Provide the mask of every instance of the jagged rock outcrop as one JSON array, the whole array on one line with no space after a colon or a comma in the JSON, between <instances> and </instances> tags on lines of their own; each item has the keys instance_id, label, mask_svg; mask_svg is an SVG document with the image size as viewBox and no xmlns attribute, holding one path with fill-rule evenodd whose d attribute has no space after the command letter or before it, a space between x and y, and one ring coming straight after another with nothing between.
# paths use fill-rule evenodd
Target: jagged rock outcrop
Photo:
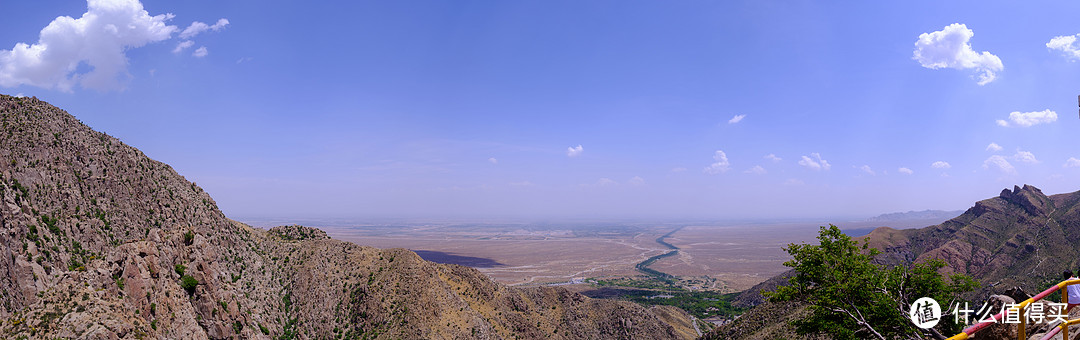
<instances>
[{"instance_id":1,"label":"jagged rock outcrop","mask_svg":"<svg viewBox=\"0 0 1080 340\"><path fill-rule=\"evenodd\" d=\"M498 339L521 338L685 338L692 321L684 311L666 309L660 314L632 303L591 299L561 288L514 289L499 284L472 268L427 262L405 249L382 250L329 239L321 230L296 226L279 227L265 232L225 218L209 195L167 166L110 136L91 130L67 113L34 98L18 98L0 95L0 333L3 337L116 339L121 338L216 339L235 338L456 338Z\"/></svg>"},{"instance_id":2,"label":"jagged rock outcrop","mask_svg":"<svg viewBox=\"0 0 1080 340\"><path fill-rule=\"evenodd\" d=\"M974 298L981 299L995 292L999 293L1008 287L1018 286L1028 291L1043 291L1049 284L1057 282L1062 271L1067 270L1076 271L1080 262L1080 248L1076 247L1080 239L1080 192L1047 196L1034 186L1025 185L1003 190L997 197L980 201L960 216L939 225L919 229L899 230L880 228L865 236L870 245L885 252L878 260L891 264L905 264L932 258L942 259L948 264L946 271L963 273L971 276L985 285Z\"/></svg>"},{"instance_id":3,"label":"jagged rock outcrop","mask_svg":"<svg viewBox=\"0 0 1080 340\"><path fill-rule=\"evenodd\" d=\"M1017 296L1026 295L1020 291L1039 292L1060 281L1060 276L1063 270L1077 271L1080 260L1080 192L1047 196L1034 186L1025 185L1003 190L998 196L980 201L959 216L941 224L918 229L899 230L882 227L861 238L870 246L883 251L874 261L888 265L906 265L934 258L944 260L948 266L941 271L967 274L980 283L980 288L964 297L970 301L984 301L994 294L1001 294L1008 291ZM773 323L786 323L806 308L792 301L785 305L766 301L752 309L733 322L715 329L709 336L716 339L801 338L790 329ZM998 327L981 336L990 338L1008 336L1008 332L1016 332L1006 327ZM752 290L737 300L751 303L760 301ZM1029 334L1047 330L1044 324L1031 326ZM774 278L767 281L770 286L782 284L783 279ZM994 301L1013 300L1007 296L994 296Z\"/></svg>"}]
</instances>

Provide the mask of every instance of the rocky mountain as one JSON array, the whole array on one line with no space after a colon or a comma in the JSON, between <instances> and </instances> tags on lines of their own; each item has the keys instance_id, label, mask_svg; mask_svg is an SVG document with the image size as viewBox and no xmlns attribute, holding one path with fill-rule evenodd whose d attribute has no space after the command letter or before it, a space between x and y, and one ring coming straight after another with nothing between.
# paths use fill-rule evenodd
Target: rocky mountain
<instances>
[{"instance_id":1,"label":"rocky mountain","mask_svg":"<svg viewBox=\"0 0 1080 340\"><path fill-rule=\"evenodd\" d=\"M892 264L904 264L931 258L943 259L947 264L946 270L967 274L984 284L983 293L1018 286L1029 292L1037 292L1060 280L1061 272L1065 270L1077 271L1080 260L1080 216L1080 192L1047 196L1034 186L1025 185L1003 190L997 197L980 201L961 215L942 224L919 229L897 230L886 228L878 228L865 237L871 247L875 247L885 252L879 260Z\"/></svg>"},{"instance_id":2,"label":"rocky mountain","mask_svg":"<svg viewBox=\"0 0 1080 340\"><path fill-rule=\"evenodd\" d=\"M177 339L442 338L479 339L546 338L689 338L697 336L692 318L680 309L657 307L649 309L627 302L591 299L560 288L508 288L467 267L431 263L404 249L376 249L330 239L320 230L296 226L278 227L265 232L226 218L206 192L165 165L110 136L92 130L67 113L35 98L22 98L0 95L0 333L6 338L173 338Z\"/></svg>"},{"instance_id":3,"label":"rocky mountain","mask_svg":"<svg viewBox=\"0 0 1080 340\"><path fill-rule=\"evenodd\" d=\"M1015 286L1031 293L1039 292L1060 281L1060 274L1066 270L1078 271L1080 262L1080 191L1047 196L1034 186L1025 185L1003 190L998 196L980 201L958 216L941 224L918 229L898 230L886 227L877 228L862 238L871 246L884 252L875 259L883 264L906 265L932 258L943 259L947 265L943 272L959 272L970 276L981 284L981 288L967 296L970 301L983 301L993 294L1003 294ZM765 282L740 295L735 302L756 306L735 321L714 330L706 338L725 339L811 338L796 335L785 324L804 311L806 307L795 303L766 302L759 293L773 289L794 273L790 271Z\"/></svg>"}]
</instances>

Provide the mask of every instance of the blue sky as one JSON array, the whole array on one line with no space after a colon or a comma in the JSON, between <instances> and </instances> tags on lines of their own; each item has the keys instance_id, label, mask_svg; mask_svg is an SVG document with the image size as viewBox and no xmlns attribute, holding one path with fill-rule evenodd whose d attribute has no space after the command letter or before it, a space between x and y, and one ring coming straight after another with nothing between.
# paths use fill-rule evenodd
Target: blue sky
<instances>
[{"instance_id":1,"label":"blue sky","mask_svg":"<svg viewBox=\"0 0 1080 340\"><path fill-rule=\"evenodd\" d=\"M96 0L88 1L0 1L0 11L15 14L0 21L0 93L40 97L167 164L211 193L225 213L234 217L545 217L770 218L857 216L920 209L962 209L1015 184L1034 184L1049 194L1080 190L1077 103L1080 87L1079 2L904 1L845 4L806 1L640 2L612 1L381 1L319 2Z\"/></svg>"}]
</instances>

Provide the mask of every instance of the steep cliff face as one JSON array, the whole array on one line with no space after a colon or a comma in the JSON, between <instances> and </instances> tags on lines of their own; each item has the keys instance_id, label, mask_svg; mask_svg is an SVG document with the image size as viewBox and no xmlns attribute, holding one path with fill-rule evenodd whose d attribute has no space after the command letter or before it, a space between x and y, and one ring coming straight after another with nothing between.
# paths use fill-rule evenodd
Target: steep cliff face
<instances>
[{"instance_id":1,"label":"steep cliff face","mask_svg":"<svg viewBox=\"0 0 1080 340\"><path fill-rule=\"evenodd\" d=\"M133 338L344 338L361 337L398 338L680 338L692 333L690 317L678 310L649 310L631 303L591 299L559 288L513 289L498 284L471 268L430 263L403 249L382 250L329 239L319 230L295 226L263 231L227 219L203 190L177 174L174 170L107 135L91 130L68 114L37 99L0 96L0 332L4 337Z\"/></svg>"},{"instance_id":2,"label":"steep cliff face","mask_svg":"<svg viewBox=\"0 0 1080 340\"><path fill-rule=\"evenodd\" d=\"M1003 190L998 197L980 201L960 216L942 224L919 229L899 230L880 228L865 237L872 246L883 250L885 254L880 260L890 263L908 263L936 257L947 262L948 270L967 274L986 285L987 291L997 285L1020 286L1029 291L1039 291L1044 285L1057 281L1064 270L1076 270L1080 260L1080 206L1080 192L1047 196L1034 186L1026 185Z\"/></svg>"}]
</instances>

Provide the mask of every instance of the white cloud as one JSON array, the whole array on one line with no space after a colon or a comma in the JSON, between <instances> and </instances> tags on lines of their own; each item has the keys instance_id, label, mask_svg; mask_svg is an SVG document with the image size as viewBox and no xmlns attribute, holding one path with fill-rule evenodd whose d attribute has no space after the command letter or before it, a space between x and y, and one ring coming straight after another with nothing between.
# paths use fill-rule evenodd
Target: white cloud
<instances>
[{"instance_id":1,"label":"white cloud","mask_svg":"<svg viewBox=\"0 0 1080 340\"><path fill-rule=\"evenodd\" d=\"M826 170L830 170L831 166L826 160L822 159L819 153L811 153L810 157L805 156L801 156L801 160L797 163L814 171Z\"/></svg>"},{"instance_id":2,"label":"white cloud","mask_svg":"<svg viewBox=\"0 0 1080 340\"><path fill-rule=\"evenodd\" d=\"M740 115L736 115L728 121L728 124L733 124L738 123L746 117L746 115L744 114L738 114Z\"/></svg>"},{"instance_id":3,"label":"white cloud","mask_svg":"<svg viewBox=\"0 0 1080 340\"><path fill-rule=\"evenodd\" d=\"M574 147L568 147L567 152L567 156L570 157L576 157L582 154L583 150L583 146L579 144L578 146Z\"/></svg>"},{"instance_id":4,"label":"white cloud","mask_svg":"<svg viewBox=\"0 0 1080 340\"><path fill-rule=\"evenodd\" d=\"M206 47L202 46L194 51L192 54L195 57L200 58L204 57L208 55L208 51Z\"/></svg>"},{"instance_id":5,"label":"white cloud","mask_svg":"<svg viewBox=\"0 0 1080 340\"><path fill-rule=\"evenodd\" d=\"M1003 148L997 144L992 142L986 148L987 152L988 151L994 152L1001 151Z\"/></svg>"},{"instance_id":6,"label":"white cloud","mask_svg":"<svg viewBox=\"0 0 1080 340\"><path fill-rule=\"evenodd\" d=\"M138 0L88 0L88 10L78 20L68 16L59 16L40 31L38 42L33 44L16 43L12 50L0 50L0 86L11 87L26 85L71 92L75 85L103 91L124 89L124 81L132 76L127 72L128 61L125 54L126 50L169 39L178 27L165 24L174 17L171 13L151 16ZM78 73L79 65L85 63L90 71Z\"/></svg>"},{"instance_id":7,"label":"white cloud","mask_svg":"<svg viewBox=\"0 0 1080 340\"><path fill-rule=\"evenodd\" d=\"M913 174L913 170L910 169L905 167L900 167L897 171L903 174L909 175Z\"/></svg>"},{"instance_id":8,"label":"white cloud","mask_svg":"<svg viewBox=\"0 0 1080 340\"><path fill-rule=\"evenodd\" d=\"M488 157L488 162L492 164L498 164L498 160L495 158L494 157L490 157L489 159Z\"/></svg>"},{"instance_id":9,"label":"white cloud","mask_svg":"<svg viewBox=\"0 0 1080 340\"><path fill-rule=\"evenodd\" d=\"M1060 51L1065 57L1071 61L1080 60L1080 51L1075 44L1077 37L1080 37L1080 33L1076 35L1064 36L1058 36L1051 39L1046 45L1047 48Z\"/></svg>"},{"instance_id":10,"label":"white cloud","mask_svg":"<svg viewBox=\"0 0 1080 340\"><path fill-rule=\"evenodd\" d=\"M1015 174L1016 172L1015 167L1009 163L1007 159L1002 156L998 155L993 155L986 159L983 164L983 168L989 169L992 168L996 169L1006 174Z\"/></svg>"},{"instance_id":11,"label":"white cloud","mask_svg":"<svg viewBox=\"0 0 1080 340\"><path fill-rule=\"evenodd\" d=\"M643 185L645 184L645 180L639 176L635 176L629 180L628 184L636 186Z\"/></svg>"},{"instance_id":12,"label":"white cloud","mask_svg":"<svg viewBox=\"0 0 1080 340\"><path fill-rule=\"evenodd\" d=\"M1063 167L1069 168L1073 168L1080 167L1080 159L1074 158L1075 157L1071 157L1064 163Z\"/></svg>"},{"instance_id":13,"label":"white cloud","mask_svg":"<svg viewBox=\"0 0 1080 340\"><path fill-rule=\"evenodd\" d=\"M783 159L771 153L765 156L764 157L764 158L772 161L773 162L778 162L782 160Z\"/></svg>"},{"instance_id":14,"label":"white cloud","mask_svg":"<svg viewBox=\"0 0 1080 340\"><path fill-rule=\"evenodd\" d=\"M601 186L605 186L614 185L618 184L613 180L608 178L601 178L597 181L596 185Z\"/></svg>"},{"instance_id":15,"label":"white cloud","mask_svg":"<svg viewBox=\"0 0 1080 340\"><path fill-rule=\"evenodd\" d=\"M1012 124L1004 120L997 120L997 125L1004 127L1015 126L1028 127L1039 124L1046 123L1050 123L1056 121L1058 117L1055 111L1047 109L1048 110L1033 112L1021 112L1015 111L1010 113L1008 117Z\"/></svg>"},{"instance_id":16,"label":"white cloud","mask_svg":"<svg viewBox=\"0 0 1080 340\"><path fill-rule=\"evenodd\" d=\"M1014 153L1013 159L1020 162L1027 163L1039 163L1035 156L1030 152L1017 149L1016 155Z\"/></svg>"},{"instance_id":17,"label":"white cloud","mask_svg":"<svg viewBox=\"0 0 1080 340\"><path fill-rule=\"evenodd\" d=\"M873 176L876 176L876 172L872 170L872 168L871 167L867 165L863 165L863 166L857 168L862 171L864 171L863 172Z\"/></svg>"},{"instance_id":18,"label":"white cloud","mask_svg":"<svg viewBox=\"0 0 1080 340\"><path fill-rule=\"evenodd\" d=\"M671 172L677 173L686 171L687 169L684 167L677 167L672 169L671 168Z\"/></svg>"},{"instance_id":19,"label":"white cloud","mask_svg":"<svg viewBox=\"0 0 1080 340\"><path fill-rule=\"evenodd\" d=\"M748 169L743 173L755 174L759 175L766 174L767 170L763 168L763 167L759 165L755 165L754 167Z\"/></svg>"},{"instance_id":20,"label":"white cloud","mask_svg":"<svg viewBox=\"0 0 1080 340\"><path fill-rule=\"evenodd\" d=\"M937 169L947 169L951 168L951 166L948 162L942 161L936 161L931 164L931 167Z\"/></svg>"},{"instance_id":21,"label":"white cloud","mask_svg":"<svg viewBox=\"0 0 1080 340\"><path fill-rule=\"evenodd\" d=\"M182 39L190 39L208 30L219 31L229 24L229 20L222 18L217 21L214 25L208 25L202 22L196 21L191 24L180 33L179 36Z\"/></svg>"},{"instance_id":22,"label":"white cloud","mask_svg":"<svg viewBox=\"0 0 1080 340\"><path fill-rule=\"evenodd\" d=\"M973 50L969 42L975 33L963 24L955 23L943 28L943 30L929 33L922 33L915 45L913 59L919 62L922 67L933 69L947 68L960 69L972 69L978 73L978 85L984 85L996 79L996 73L1004 69L1001 59L991 53L984 51L980 53Z\"/></svg>"},{"instance_id":23,"label":"white cloud","mask_svg":"<svg viewBox=\"0 0 1080 340\"><path fill-rule=\"evenodd\" d=\"M172 52L175 53L179 53L188 48L189 48L194 45L194 41L188 40L184 40L177 45Z\"/></svg>"},{"instance_id":24,"label":"white cloud","mask_svg":"<svg viewBox=\"0 0 1080 340\"><path fill-rule=\"evenodd\" d=\"M730 164L725 153L721 150L717 150L713 157L716 162L711 164L703 170L705 173L713 175L725 172L730 169Z\"/></svg>"}]
</instances>

